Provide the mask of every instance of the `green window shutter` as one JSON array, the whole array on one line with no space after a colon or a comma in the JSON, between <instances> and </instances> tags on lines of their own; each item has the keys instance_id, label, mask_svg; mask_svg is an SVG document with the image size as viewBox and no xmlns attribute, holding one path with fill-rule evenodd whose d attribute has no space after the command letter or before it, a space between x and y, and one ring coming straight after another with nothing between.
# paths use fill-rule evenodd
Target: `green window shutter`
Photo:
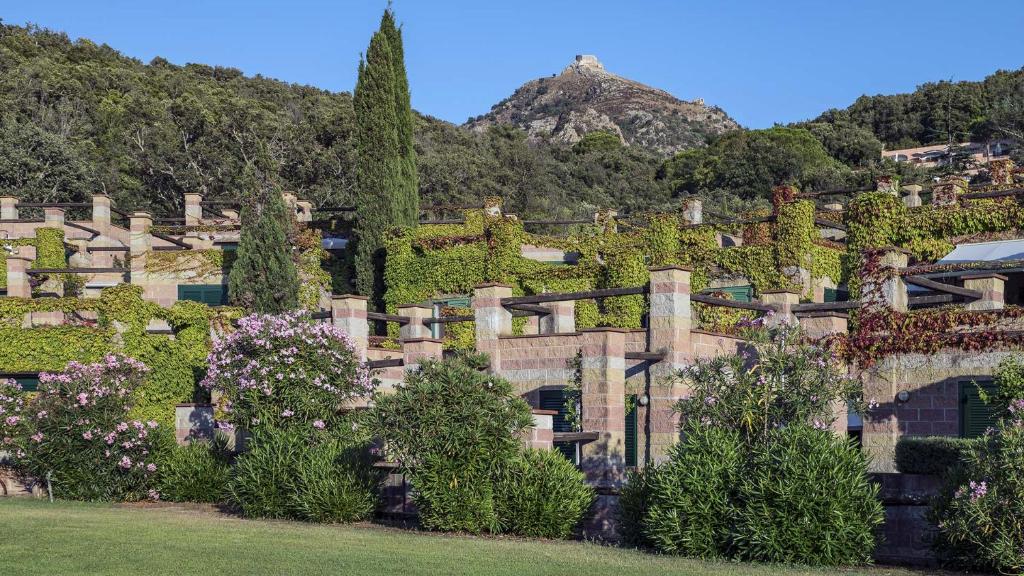
<instances>
[{"instance_id":1,"label":"green window shutter","mask_svg":"<svg viewBox=\"0 0 1024 576\"><path fill-rule=\"evenodd\" d=\"M628 467L637 467L637 443L638 439L637 426L637 395L632 395L628 397L628 410L625 416L625 465Z\"/></svg>"},{"instance_id":2,"label":"green window shutter","mask_svg":"<svg viewBox=\"0 0 1024 576\"><path fill-rule=\"evenodd\" d=\"M732 298L734 300L738 302L751 302L753 297L753 288L749 284L744 286L734 286L718 288L714 289L714 290L723 292L729 294Z\"/></svg>"},{"instance_id":3,"label":"green window shutter","mask_svg":"<svg viewBox=\"0 0 1024 576\"><path fill-rule=\"evenodd\" d=\"M847 291L834 288L826 288L824 290L824 302L838 302L847 301L849 298L849 294Z\"/></svg>"},{"instance_id":4,"label":"green window shutter","mask_svg":"<svg viewBox=\"0 0 1024 576\"><path fill-rule=\"evenodd\" d=\"M553 390L544 390L540 391L539 408L543 410L557 411L558 413L553 416L553 431L557 433L560 432L573 432L571 423L567 420L566 400L568 395L565 389L555 389ZM572 442L554 442L554 448L558 450L568 459L573 462L576 462L576 444Z\"/></svg>"},{"instance_id":5,"label":"green window shutter","mask_svg":"<svg viewBox=\"0 0 1024 576\"><path fill-rule=\"evenodd\" d=\"M227 303L227 287L223 285L178 285L178 299L198 302L213 306L219 306Z\"/></svg>"},{"instance_id":6,"label":"green window shutter","mask_svg":"<svg viewBox=\"0 0 1024 576\"><path fill-rule=\"evenodd\" d=\"M978 384L988 393L996 393L996 385L991 382L983 382L977 384L973 381L960 382L960 436L966 438L976 438L984 435L987 429L996 425L997 421L997 408L991 404L987 404L982 400L978 388Z\"/></svg>"}]
</instances>

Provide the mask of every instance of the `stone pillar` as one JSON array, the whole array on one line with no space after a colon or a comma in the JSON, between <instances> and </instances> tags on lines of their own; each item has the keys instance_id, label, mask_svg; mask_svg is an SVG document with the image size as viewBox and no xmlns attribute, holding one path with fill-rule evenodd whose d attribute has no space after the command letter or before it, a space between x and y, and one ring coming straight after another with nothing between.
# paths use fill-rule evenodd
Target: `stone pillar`
<instances>
[{"instance_id":1,"label":"stone pillar","mask_svg":"<svg viewBox=\"0 0 1024 576\"><path fill-rule=\"evenodd\" d=\"M799 317L800 324L808 338L815 340L822 339L834 335L845 335L848 331L848 314L832 311L812 313ZM834 403L832 414L834 418L832 428L835 433L841 437L847 437L849 424L848 420L849 412L848 404L843 400L838 400Z\"/></svg>"},{"instance_id":2,"label":"stone pillar","mask_svg":"<svg viewBox=\"0 0 1024 576\"><path fill-rule=\"evenodd\" d=\"M148 281L148 275L146 271L146 265L149 254L152 250L152 236L150 232L152 225L152 216L146 212L133 212L130 218L130 242L129 246L131 283L143 286L144 295Z\"/></svg>"},{"instance_id":3,"label":"stone pillar","mask_svg":"<svg viewBox=\"0 0 1024 576\"><path fill-rule=\"evenodd\" d=\"M312 202L304 200L296 200L296 220L299 222L312 222L312 211L313 209Z\"/></svg>"},{"instance_id":4,"label":"stone pillar","mask_svg":"<svg viewBox=\"0 0 1024 576\"><path fill-rule=\"evenodd\" d=\"M526 323L523 329L523 335L540 335L540 317L536 315L532 316L526 317Z\"/></svg>"},{"instance_id":5,"label":"stone pillar","mask_svg":"<svg viewBox=\"0 0 1024 576\"><path fill-rule=\"evenodd\" d=\"M433 308L428 306L412 304L397 307L397 315L410 317L410 322L400 326L400 338L404 340L407 339L417 339L428 338L432 337L429 327L423 323L423 320L431 318L433 313Z\"/></svg>"},{"instance_id":6,"label":"stone pillar","mask_svg":"<svg viewBox=\"0 0 1024 576\"><path fill-rule=\"evenodd\" d=\"M175 405L175 437L178 444L183 445L187 444L194 440L212 440L214 433L214 413L213 406L209 404L201 404L186 403Z\"/></svg>"},{"instance_id":7,"label":"stone pillar","mask_svg":"<svg viewBox=\"0 0 1024 576\"><path fill-rule=\"evenodd\" d=\"M980 299L967 303L965 307L968 310L1001 310L1005 307L1004 287L1008 277L995 273L983 273L961 276L965 287L983 293Z\"/></svg>"},{"instance_id":8,"label":"stone pillar","mask_svg":"<svg viewBox=\"0 0 1024 576\"><path fill-rule=\"evenodd\" d=\"M27 298L31 298L31 287L27 271L31 261L28 257L18 254L9 254L6 258L7 290L7 297Z\"/></svg>"},{"instance_id":9,"label":"stone pillar","mask_svg":"<svg viewBox=\"0 0 1024 576\"><path fill-rule=\"evenodd\" d=\"M953 175L944 177L936 184L932 187L932 203L938 205L951 205L957 203L958 197L968 191L968 183L967 179L960 176Z\"/></svg>"},{"instance_id":10,"label":"stone pillar","mask_svg":"<svg viewBox=\"0 0 1024 576\"><path fill-rule=\"evenodd\" d=\"M787 324L793 325L798 323L797 319L793 312L793 306L799 303L800 294L796 290L786 289L773 290L763 291L760 296L761 303L773 307L774 313L769 313L766 324L771 327Z\"/></svg>"},{"instance_id":11,"label":"stone pillar","mask_svg":"<svg viewBox=\"0 0 1024 576\"><path fill-rule=\"evenodd\" d=\"M866 278L862 290L862 302L868 306L883 306L899 312L906 312L908 308L908 298L907 287L899 271L907 266L909 251L896 247L884 247L879 257L880 272L882 276L879 287L876 281Z\"/></svg>"},{"instance_id":12,"label":"stone pillar","mask_svg":"<svg viewBox=\"0 0 1024 576\"><path fill-rule=\"evenodd\" d=\"M533 425L525 431L524 443L526 447L544 450L549 450L553 449L553 440L554 436L553 425L553 417L559 413L554 410L546 410L534 409L532 411Z\"/></svg>"},{"instance_id":13,"label":"stone pillar","mask_svg":"<svg viewBox=\"0 0 1024 576\"><path fill-rule=\"evenodd\" d=\"M11 196L0 197L0 220L15 220L19 219L19 212L17 206L19 199Z\"/></svg>"},{"instance_id":14,"label":"stone pillar","mask_svg":"<svg viewBox=\"0 0 1024 576\"><path fill-rule=\"evenodd\" d=\"M367 317L367 306L368 298L364 296L352 295L336 295L331 297L331 315L333 325L346 333L353 339L359 355L360 361L365 361L368 344L369 328Z\"/></svg>"},{"instance_id":15,"label":"stone pillar","mask_svg":"<svg viewBox=\"0 0 1024 576\"><path fill-rule=\"evenodd\" d=\"M922 200L919 193L924 189L919 185L908 185L903 187L902 186L902 191L906 193L903 199L904 204L909 208L914 208L922 206Z\"/></svg>"},{"instance_id":16,"label":"stone pillar","mask_svg":"<svg viewBox=\"0 0 1024 576\"><path fill-rule=\"evenodd\" d=\"M512 335L512 313L502 306L501 299L512 296L512 286L496 283L485 283L474 288L474 293L471 303L475 319L475 335L476 351L489 354L491 358L490 370L493 374L500 370L500 361L498 343L498 337Z\"/></svg>"},{"instance_id":17,"label":"stone pillar","mask_svg":"<svg viewBox=\"0 0 1024 576\"><path fill-rule=\"evenodd\" d=\"M625 465L625 342L626 330L615 328L598 328L583 331L581 338L582 360L581 424L583 432L598 432L598 438L592 442L583 444L581 466L589 482L602 486L617 486L621 484Z\"/></svg>"},{"instance_id":18,"label":"stone pillar","mask_svg":"<svg viewBox=\"0 0 1024 576\"><path fill-rule=\"evenodd\" d=\"M443 355L443 340L428 338L414 338L412 339L402 339L403 368L407 372L417 370L423 360L440 360Z\"/></svg>"},{"instance_id":19,"label":"stone pillar","mask_svg":"<svg viewBox=\"0 0 1024 576\"><path fill-rule=\"evenodd\" d=\"M876 191L899 197L900 188L899 179L891 176L880 176L876 181Z\"/></svg>"},{"instance_id":20,"label":"stone pillar","mask_svg":"<svg viewBox=\"0 0 1024 576\"><path fill-rule=\"evenodd\" d=\"M185 226L196 226L201 224L202 216L202 205L203 195L196 193L185 193Z\"/></svg>"},{"instance_id":21,"label":"stone pillar","mask_svg":"<svg viewBox=\"0 0 1024 576\"><path fill-rule=\"evenodd\" d=\"M63 229L65 218L65 210L62 208L54 208L44 208L44 226Z\"/></svg>"},{"instance_id":22,"label":"stone pillar","mask_svg":"<svg viewBox=\"0 0 1024 576\"><path fill-rule=\"evenodd\" d=\"M484 211L486 215L496 217L502 215L503 198L496 196L490 196L485 198L484 203Z\"/></svg>"},{"instance_id":23,"label":"stone pillar","mask_svg":"<svg viewBox=\"0 0 1024 576\"><path fill-rule=\"evenodd\" d=\"M576 331L575 324L575 301L560 301L545 304L552 312L539 318L539 334L556 334L571 333Z\"/></svg>"},{"instance_id":24,"label":"stone pillar","mask_svg":"<svg viewBox=\"0 0 1024 576\"><path fill-rule=\"evenodd\" d=\"M595 213L594 217L595 225L599 226L603 232L608 232L613 233L617 232L617 222L616 224L617 211L608 209L605 209Z\"/></svg>"},{"instance_id":25,"label":"stone pillar","mask_svg":"<svg viewBox=\"0 0 1024 576\"><path fill-rule=\"evenodd\" d=\"M657 463L667 459L669 448L679 440L679 419L674 407L676 401L686 393L686 385L673 377L676 372L689 364L693 354L691 342L692 312L690 297L691 289L691 269L679 266L650 268L648 351L665 353L664 359L649 366L651 385L646 392L649 397L648 411L650 458Z\"/></svg>"},{"instance_id":26,"label":"stone pillar","mask_svg":"<svg viewBox=\"0 0 1024 576\"><path fill-rule=\"evenodd\" d=\"M92 197L92 227L99 231L102 236L109 236L111 224L111 201L109 197L103 194L94 194Z\"/></svg>"},{"instance_id":27,"label":"stone pillar","mask_svg":"<svg viewBox=\"0 0 1024 576\"><path fill-rule=\"evenodd\" d=\"M1012 185L1014 182L1013 171L1014 173L1014 162L1010 159L990 160L987 166L992 185Z\"/></svg>"},{"instance_id":28,"label":"stone pillar","mask_svg":"<svg viewBox=\"0 0 1024 576\"><path fill-rule=\"evenodd\" d=\"M702 201L697 198L690 197L683 201L683 218L686 224L696 225L703 223L702 210Z\"/></svg>"}]
</instances>

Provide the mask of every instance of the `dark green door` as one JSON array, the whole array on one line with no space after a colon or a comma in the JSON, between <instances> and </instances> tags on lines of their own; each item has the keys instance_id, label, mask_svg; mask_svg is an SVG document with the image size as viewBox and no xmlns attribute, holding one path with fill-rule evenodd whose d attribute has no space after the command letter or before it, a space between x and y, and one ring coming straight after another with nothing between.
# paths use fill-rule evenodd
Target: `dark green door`
<instances>
[{"instance_id":1,"label":"dark green door","mask_svg":"<svg viewBox=\"0 0 1024 576\"><path fill-rule=\"evenodd\" d=\"M573 428L567 417L566 400L569 396L576 397L577 393L569 393L564 389L554 389L550 390L541 390L540 395L540 409L545 410L558 411L553 417L553 431L557 433L564 432L574 432ZM576 451L576 442L555 442L553 447L565 455L571 461L577 464Z\"/></svg>"},{"instance_id":2,"label":"dark green door","mask_svg":"<svg viewBox=\"0 0 1024 576\"><path fill-rule=\"evenodd\" d=\"M625 417L625 463L627 467L637 467L638 442L637 419L637 395L632 395L628 397L627 411Z\"/></svg>"},{"instance_id":3,"label":"dark green door","mask_svg":"<svg viewBox=\"0 0 1024 576\"><path fill-rule=\"evenodd\" d=\"M997 389L994 383L990 382L976 383L972 381L960 382L960 436L966 438L976 438L984 435L987 429L996 425L997 419L997 410L994 405L985 403L981 397L978 386L985 390L986 394L994 394Z\"/></svg>"}]
</instances>

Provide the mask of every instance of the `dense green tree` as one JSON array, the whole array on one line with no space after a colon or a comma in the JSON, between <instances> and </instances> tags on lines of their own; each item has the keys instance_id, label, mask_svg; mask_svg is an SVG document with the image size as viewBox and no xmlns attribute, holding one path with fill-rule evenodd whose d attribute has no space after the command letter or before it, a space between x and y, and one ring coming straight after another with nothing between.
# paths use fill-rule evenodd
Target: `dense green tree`
<instances>
[{"instance_id":1,"label":"dense green tree","mask_svg":"<svg viewBox=\"0 0 1024 576\"><path fill-rule=\"evenodd\" d=\"M607 131L597 130L585 134L573 147L574 152L580 153L584 153L592 151L599 151L608 152L616 150L622 147L622 143L618 135Z\"/></svg>"},{"instance_id":2,"label":"dense green tree","mask_svg":"<svg viewBox=\"0 0 1024 576\"><path fill-rule=\"evenodd\" d=\"M418 199L408 89L401 52L400 33L395 27L389 8L382 19L380 30L373 35L365 57L360 62L354 101L356 125L356 215L356 250L355 261L356 287L360 293L379 299L383 292L383 247L385 237L398 227L414 226L418 219Z\"/></svg>"},{"instance_id":3,"label":"dense green tree","mask_svg":"<svg viewBox=\"0 0 1024 576\"><path fill-rule=\"evenodd\" d=\"M242 225L236 258L229 275L229 295L232 303L257 313L274 314L296 309L298 305L298 276L287 237L289 229L292 224L290 213L283 199L280 189L270 183L262 172L252 165L244 171L244 181L252 191L252 197L244 202L241 214Z\"/></svg>"}]
</instances>

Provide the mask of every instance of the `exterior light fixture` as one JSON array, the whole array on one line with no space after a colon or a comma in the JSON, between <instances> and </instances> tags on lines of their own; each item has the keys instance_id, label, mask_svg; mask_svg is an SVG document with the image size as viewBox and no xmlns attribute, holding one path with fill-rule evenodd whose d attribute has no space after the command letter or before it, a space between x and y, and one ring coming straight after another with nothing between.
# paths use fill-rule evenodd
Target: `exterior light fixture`
<instances>
[{"instance_id":1,"label":"exterior light fixture","mask_svg":"<svg viewBox=\"0 0 1024 576\"><path fill-rule=\"evenodd\" d=\"M639 405L643 406L647 406L648 405L650 400L648 395L644 394L640 396L639 397L637 401L638 401Z\"/></svg>"},{"instance_id":2,"label":"exterior light fixture","mask_svg":"<svg viewBox=\"0 0 1024 576\"><path fill-rule=\"evenodd\" d=\"M901 403L905 403L909 401L911 397L910 392L906 390L902 390L896 394L896 399Z\"/></svg>"}]
</instances>

